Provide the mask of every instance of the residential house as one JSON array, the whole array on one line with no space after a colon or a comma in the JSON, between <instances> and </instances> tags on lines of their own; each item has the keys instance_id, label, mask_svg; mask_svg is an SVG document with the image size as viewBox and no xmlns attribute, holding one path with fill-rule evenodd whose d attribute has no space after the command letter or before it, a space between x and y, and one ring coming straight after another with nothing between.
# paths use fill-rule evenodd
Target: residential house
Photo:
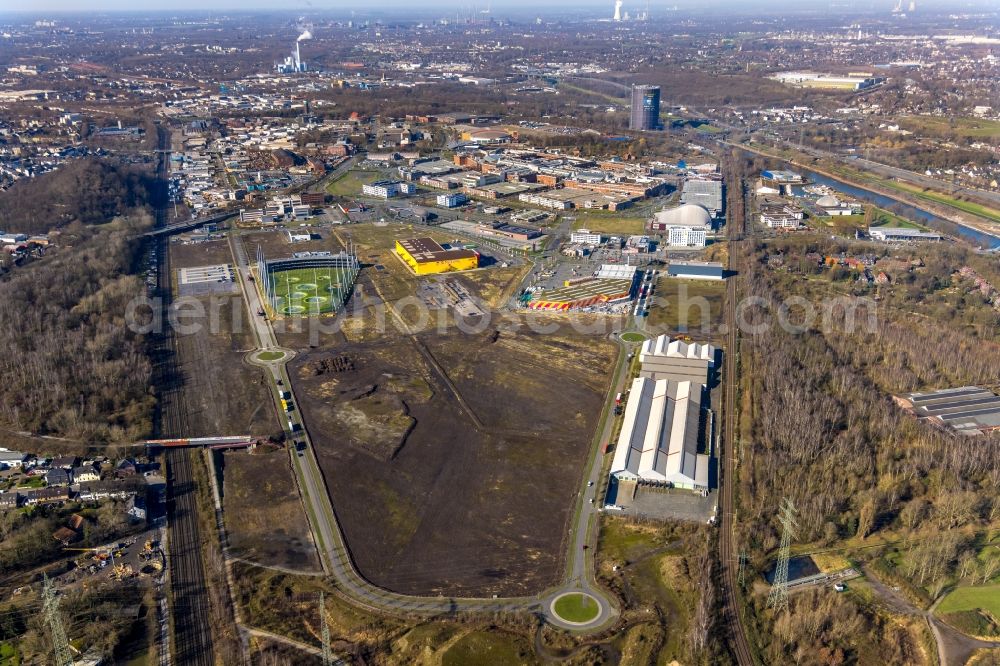
<instances>
[{"instance_id":1,"label":"residential house","mask_svg":"<svg viewBox=\"0 0 1000 666\"><path fill-rule=\"evenodd\" d=\"M131 495L128 501L126 509L127 514L132 520L139 521L145 521L147 516L147 512L145 496L141 494Z\"/></svg>"},{"instance_id":2,"label":"residential house","mask_svg":"<svg viewBox=\"0 0 1000 666\"><path fill-rule=\"evenodd\" d=\"M0 510L5 510L17 508L21 505L22 497L17 491L7 491L9 492L0 493Z\"/></svg>"},{"instance_id":3,"label":"residential house","mask_svg":"<svg viewBox=\"0 0 1000 666\"><path fill-rule=\"evenodd\" d=\"M56 486L68 486L72 481L72 470L65 469L61 467L54 467L49 469L45 476L47 485L51 487Z\"/></svg>"},{"instance_id":4,"label":"residential house","mask_svg":"<svg viewBox=\"0 0 1000 666\"><path fill-rule=\"evenodd\" d=\"M61 456L53 459L50 464L50 468L61 468L69 470L72 469L80 464L80 458L73 456Z\"/></svg>"},{"instance_id":5,"label":"residential house","mask_svg":"<svg viewBox=\"0 0 1000 666\"><path fill-rule=\"evenodd\" d=\"M53 503L68 501L70 498L70 491L68 487L64 486L60 487L48 487L40 489L26 491L24 494L24 504L29 505Z\"/></svg>"},{"instance_id":6,"label":"residential house","mask_svg":"<svg viewBox=\"0 0 1000 666\"><path fill-rule=\"evenodd\" d=\"M135 476L138 470L135 461L130 458L125 458L116 465L115 472L115 476L118 478L123 478Z\"/></svg>"},{"instance_id":7,"label":"residential house","mask_svg":"<svg viewBox=\"0 0 1000 666\"><path fill-rule=\"evenodd\" d=\"M86 464L74 468L72 474L74 482L79 483L96 481L100 480L100 474L95 465L91 464L87 465Z\"/></svg>"},{"instance_id":8,"label":"residential house","mask_svg":"<svg viewBox=\"0 0 1000 666\"><path fill-rule=\"evenodd\" d=\"M80 484L77 489L79 499L83 501L93 501L112 498L119 499L126 499L134 490L133 485L130 483L111 480L104 480Z\"/></svg>"},{"instance_id":9,"label":"residential house","mask_svg":"<svg viewBox=\"0 0 1000 666\"><path fill-rule=\"evenodd\" d=\"M53 538L64 546L66 546L78 538L78 533L74 530L67 527L61 527L51 534Z\"/></svg>"}]
</instances>

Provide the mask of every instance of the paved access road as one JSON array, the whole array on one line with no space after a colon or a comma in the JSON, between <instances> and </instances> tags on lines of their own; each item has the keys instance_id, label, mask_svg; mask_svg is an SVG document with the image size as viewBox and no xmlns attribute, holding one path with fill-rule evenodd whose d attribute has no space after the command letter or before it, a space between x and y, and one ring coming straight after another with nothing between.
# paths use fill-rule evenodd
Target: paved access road
<instances>
[{"instance_id":1,"label":"paved access road","mask_svg":"<svg viewBox=\"0 0 1000 666\"><path fill-rule=\"evenodd\" d=\"M424 597L400 594L377 587L362 577L355 567L339 526L307 429L301 418L301 410L296 410L287 416L293 425L288 435L301 445L290 447L290 454L324 570L335 578L342 591L358 604L375 610L422 615L437 615L454 612L499 612L520 611L544 614L553 624L569 629L584 630L602 628L611 624L618 612L611 599L596 583L593 576L591 548L596 542L595 505L588 501L594 498L601 466L599 448L595 447L589 464L587 481L595 481L594 486L586 485L580 495L571 533L567 578L563 585L532 597L498 598L470 598ZM294 389L285 370L285 365L295 354L279 347L270 320L257 314L264 309L254 283L247 279L251 273L247 251L238 235L230 233L230 244L245 299L258 341L258 350L249 355L249 361L265 368L270 375L275 398L279 389L290 392L295 403ZM550 604L560 593L582 591L596 598L602 607L598 617L586 625L568 625L551 613ZM261 351L284 351L281 359L266 361L256 358ZM615 386L620 383L622 371L620 367Z\"/></svg>"}]
</instances>

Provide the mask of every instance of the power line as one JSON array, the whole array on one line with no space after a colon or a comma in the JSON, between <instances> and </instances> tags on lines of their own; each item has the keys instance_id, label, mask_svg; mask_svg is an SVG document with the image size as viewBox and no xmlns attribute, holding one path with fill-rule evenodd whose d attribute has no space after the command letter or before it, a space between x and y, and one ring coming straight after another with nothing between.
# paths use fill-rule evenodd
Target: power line
<instances>
[{"instance_id":1,"label":"power line","mask_svg":"<svg viewBox=\"0 0 1000 666\"><path fill-rule=\"evenodd\" d=\"M59 602L49 578L44 574L43 601L45 618L50 630L50 635L55 655L55 665L60 666L72 666L73 660L68 640L58 609Z\"/></svg>"},{"instance_id":2,"label":"power line","mask_svg":"<svg viewBox=\"0 0 1000 666\"><path fill-rule=\"evenodd\" d=\"M334 662L330 642L330 633L329 626L326 619L325 604L325 595L321 590L320 595L320 616L321 626L322 648L322 654L323 666L333 666Z\"/></svg>"},{"instance_id":3,"label":"power line","mask_svg":"<svg viewBox=\"0 0 1000 666\"><path fill-rule=\"evenodd\" d=\"M774 607L776 611L787 610L788 606L788 570L790 555L790 540L795 536L798 525L794 515L796 510L793 501L784 497L779 520L783 527L778 559L774 576L767 603L768 607Z\"/></svg>"}]
</instances>

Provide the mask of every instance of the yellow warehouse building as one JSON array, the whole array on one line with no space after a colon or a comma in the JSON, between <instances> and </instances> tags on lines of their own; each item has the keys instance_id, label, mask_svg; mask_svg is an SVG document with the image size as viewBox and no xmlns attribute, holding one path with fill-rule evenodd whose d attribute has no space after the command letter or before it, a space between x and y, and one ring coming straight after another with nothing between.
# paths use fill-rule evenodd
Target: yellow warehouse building
<instances>
[{"instance_id":1,"label":"yellow warehouse building","mask_svg":"<svg viewBox=\"0 0 1000 666\"><path fill-rule=\"evenodd\" d=\"M397 240L395 244L395 252L406 265L417 275L424 275L474 269L478 267L478 254L472 250L460 249L445 249L433 239L427 237L402 240Z\"/></svg>"}]
</instances>

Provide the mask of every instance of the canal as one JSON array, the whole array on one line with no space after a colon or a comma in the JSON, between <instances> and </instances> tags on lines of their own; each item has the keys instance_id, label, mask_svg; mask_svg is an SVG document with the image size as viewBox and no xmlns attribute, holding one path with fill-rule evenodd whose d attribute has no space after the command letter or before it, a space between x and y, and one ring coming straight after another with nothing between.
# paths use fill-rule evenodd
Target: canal
<instances>
[{"instance_id":1,"label":"canal","mask_svg":"<svg viewBox=\"0 0 1000 666\"><path fill-rule=\"evenodd\" d=\"M956 224L923 209L898 201L887 196L864 189L785 162L780 160L780 169L786 169L799 173L812 183L826 186L854 198L893 212L913 221L950 235L961 238L976 247L984 249L1000 250L1000 237L990 235L971 228ZM759 157L753 153L744 150L743 154L750 157Z\"/></svg>"}]
</instances>

